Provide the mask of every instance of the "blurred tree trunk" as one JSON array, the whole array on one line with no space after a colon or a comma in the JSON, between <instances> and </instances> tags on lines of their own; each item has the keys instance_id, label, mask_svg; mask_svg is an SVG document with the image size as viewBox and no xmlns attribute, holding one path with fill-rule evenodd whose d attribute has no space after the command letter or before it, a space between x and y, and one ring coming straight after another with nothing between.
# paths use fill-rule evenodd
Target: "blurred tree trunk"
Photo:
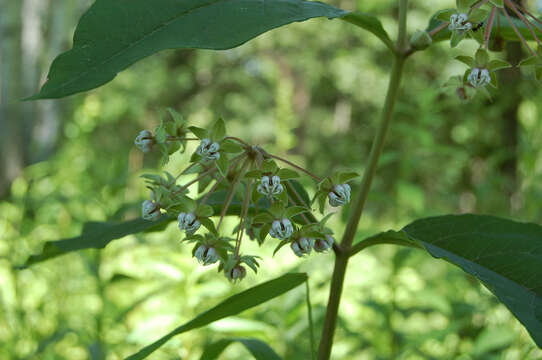
<instances>
[{"instance_id":1,"label":"blurred tree trunk","mask_svg":"<svg viewBox=\"0 0 542 360\"><path fill-rule=\"evenodd\" d=\"M19 174L24 165L23 137L21 133L20 118L20 108L18 101L21 95L21 15L22 1L0 0L0 69L1 73L0 80L0 183L0 196L4 193L11 180Z\"/></svg>"}]
</instances>

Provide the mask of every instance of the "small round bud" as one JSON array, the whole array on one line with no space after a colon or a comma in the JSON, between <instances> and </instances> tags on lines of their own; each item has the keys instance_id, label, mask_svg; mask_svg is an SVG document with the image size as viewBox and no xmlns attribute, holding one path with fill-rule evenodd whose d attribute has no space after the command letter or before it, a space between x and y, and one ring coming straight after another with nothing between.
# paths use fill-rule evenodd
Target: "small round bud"
<instances>
[{"instance_id":1,"label":"small round bud","mask_svg":"<svg viewBox=\"0 0 542 360\"><path fill-rule=\"evenodd\" d=\"M328 193L329 204L333 207L336 207L344 205L350 202L350 198L351 188L347 183L343 184L335 185L332 191Z\"/></svg>"},{"instance_id":2,"label":"small round bud","mask_svg":"<svg viewBox=\"0 0 542 360\"><path fill-rule=\"evenodd\" d=\"M293 234L294 230L293 226L290 220L286 218L282 219L273 221L271 228L269 231L269 235L274 238L282 240L289 238Z\"/></svg>"},{"instance_id":3,"label":"small round bud","mask_svg":"<svg viewBox=\"0 0 542 360\"><path fill-rule=\"evenodd\" d=\"M450 31L458 31L459 33L463 33L472 29L472 23L468 21L469 19L468 15L463 13L459 14L455 14L451 15L450 19L450 23L448 27Z\"/></svg>"},{"instance_id":4,"label":"small round bud","mask_svg":"<svg viewBox=\"0 0 542 360\"><path fill-rule=\"evenodd\" d=\"M471 85L476 88L480 87L484 87L490 83L491 82L491 78L488 69L473 68L468 76L468 80Z\"/></svg>"},{"instance_id":5,"label":"small round bud","mask_svg":"<svg viewBox=\"0 0 542 360\"><path fill-rule=\"evenodd\" d=\"M410 43L412 47L416 50L423 50L429 47L432 43L432 39L428 32L427 31L417 30L412 36L410 40Z\"/></svg>"},{"instance_id":6,"label":"small round bud","mask_svg":"<svg viewBox=\"0 0 542 360\"><path fill-rule=\"evenodd\" d=\"M234 266L230 271L225 272L225 276L232 282L239 281L243 279L246 275L246 270L243 266L239 265Z\"/></svg>"},{"instance_id":7,"label":"small round bud","mask_svg":"<svg viewBox=\"0 0 542 360\"><path fill-rule=\"evenodd\" d=\"M151 151L153 143L154 143L154 138L151 132L147 130L144 130L139 133L137 137L135 138L134 143L142 152L147 153Z\"/></svg>"},{"instance_id":8,"label":"small round bud","mask_svg":"<svg viewBox=\"0 0 542 360\"><path fill-rule=\"evenodd\" d=\"M218 261L219 259L218 254L215 249L216 248L210 247L208 247L204 245L200 245L196 250L194 254L194 258L195 256L201 264L205 265L209 265L214 263Z\"/></svg>"},{"instance_id":9,"label":"small round bud","mask_svg":"<svg viewBox=\"0 0 542 360\"><path fill-rule=\"evenodd\" d=\"M195 233L199 228L201 224L193 213L188 213L181 212L178 216L178 224L179 228L181 231L185 231L187 235L191 235Z\"/></svg>"},{"instance_id":10,"label":"small round bud","mask_svg":"<svg viewBox=\"0 0 542 360\"><path fill-rule=\"evenodd\" d=\"M271 177L267 176L263 176L260 183L257 187L258 192L269 197L282 193L284 189L281 183L280 177L276 175Z\"/></svg>"},{"instance_id":11,"label":"small round bud","mask_svg":"<svg viewBox=\"0 0 542 360\"><path fill-rule=\"evenodd\" d=\"M213 142L209 139L205 138L206 139L202 139L200 144L196 150L196 153L201 156L204 160L218 160L220 157L219 149L220 151L220 146L217 142Z\"/></svg>"},{"instance_id":12,"label":"small round bud","mask_svg":"<svg viewBox=\"0 0 542 360\"><path fill-rule=\"evenodd\" d=\"M142 204L142 218L146 220L156 221L161 215L160 208L159 204L153 201L149 200L145 200Z\"/></svg>"},{"instance_id":13,"label":"small round bud","mask_svg":"<svg viewBox=\"0 0 542 360\"><path fill-rule=\"evenodd\" d=\"M333 237L330 235L326 235L324 239L316 239L314 245L314 250L318 252L324 252L330 249L333 245L335 241Z\"/></svg>"},{"instance_id":14,"label":"small round bud","mask_svg":"<svg viewBox=\"0 0 542 360\"><path fill-rule=\"evenodd\" d=\"M311 253L313 247L315 242L315 239L303 237L291 243L291 247L293 251L298 257L302 257Z\"/></svg>"}]
</instances>

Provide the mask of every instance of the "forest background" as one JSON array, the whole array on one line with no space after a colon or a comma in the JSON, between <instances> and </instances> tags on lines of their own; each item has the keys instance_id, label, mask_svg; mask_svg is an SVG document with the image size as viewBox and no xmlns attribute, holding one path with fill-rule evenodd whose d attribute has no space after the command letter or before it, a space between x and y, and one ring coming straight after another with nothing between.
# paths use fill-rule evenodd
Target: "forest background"
<instances>
[{"instance_id":1,"label":"forest background","mask_svg":"<svg viewBox=\"0 0 542 360\"><path fill-rule=\"evenodd\" d=\"M191 248L180 245L180 234L173 223L166 232L134 235L112 243L104 250L75 253L23 270L13 269L39 250L45 241L77 236L86 221L124 220L139 216L140 202L149 196L139 176L157 162L153 155L144 157L132 144L140 129L153 129L163 108L173 107L195 125L207 125L221 115L227 122L230 133L255 143L268 144L276 154L287 154L319 175L364 162L368 155L377 114L382 105L391 60L380 43L367 33L346 31L346 23L317 19L272 31L243 46L227 51L184 50L166 51L136 64L102 88L56 101L20 102L21 98L36 93L54 56L70 47L75 24L91 1L47 0L0 1L0 359L121 359L231 294L289 271L308 272L316 329L321 329L332 268L332 254L319 254L302 261L286 251L264 261L259 276L249 275L242 284L232 285L212 269L199 267L191 256ZM379 172L356 238L403 226L416 218L440 214L476 212L542 223L542 93L533 78L514 69L501 71L501 88L492 102L480 97L462 104L454 92L440 88L449 77L465 70L452 56L477 48L471 40L450 51L448 44L436 44L408 63L392 129L379 168ZM475 280L457 268L410 249L380 246L356 256L349 268L333 353L334 359L539 359L542 354L512 314ZM157 359L198 359L207 343L229 336L253 336L266 341L286 359L307 359L309 343L305 290L300 288L257 308L174 339L152 355ZM342 0L328 3L379 15L387 29L395 28L396 0ZM409 30L424 29L435 10L453 6L451 0L412 1L409 16ZM239 359L250 355L238 344L225 351L223 359ZM517 43L506 46L506 57L514 64L523 54ZM176 156L165 168L173 171L187 164L188 156ZM329 222L336 231L344 228L344 217L337 215Z\"/></svg>"}]
</instances>

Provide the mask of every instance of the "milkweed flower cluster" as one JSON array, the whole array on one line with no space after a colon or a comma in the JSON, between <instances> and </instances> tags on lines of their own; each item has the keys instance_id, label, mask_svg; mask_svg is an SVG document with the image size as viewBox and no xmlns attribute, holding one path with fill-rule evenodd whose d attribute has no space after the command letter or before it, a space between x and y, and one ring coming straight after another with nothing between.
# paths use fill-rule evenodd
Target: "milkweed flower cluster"
<instances>
[{"instance_id":1,"label":"milkweed flower cluster","mask_svg":"<svg viewBox=\"0 0 542 360\"><path fill-rule=\"evenodd\" d=\"M151 221L176 217L182 243L193 243L192 255L201 265L208 266L218 263L218 270L223 272L226 278L235 283L246 277L248 268L257 273L260 256L242 254L242 241L245 234L260 244L266 241L276 241L275 254L288 243L293 254L299 257L308 256L312 251L325 252L334 247L333 232L324 225L332 214L328 214L319 221L312 208L313 202L329 197L329 206L334 207L345 205L350 201L351 189L347 182L358 176L352 172L338 172L322 180L308 171L286 160L268 153L260 147L250 145L240 139L227 136L225 122L220 118L208 129L188 126L180 115L170 109L173 120L163 120L153 133L147 130L141 131L134 142L144 153L158 148L163 155L162 163L166 163L174 148L183 153L191 140L197 141L188 166L175 176L165 171L163 175L144 174L143 177L152 196L142 203L142 218ZM296 179L300 176L295 170L301 169L319 181L317 193L312 201L303 186ZM225 216L233 214L240 218L232 237L224 236L222 228ZM193 198L189 195L193 186L198 188L199 198ZM281 161L295 169L280 167L276 161ZM320 206L320 214L324 214L325 206Z\"/></svg>"},{"instance_id":2,"label":"milkweed flower cluster","mask_svg":"<svg viewBox=\"0 0 542 360\"><path fill-rule=\"evenodd\" d=\"M480 93L491 99L491 94L497 87L497 79L496 74L499 70L512 67L507 61L500 59L491 59L490 51L501 52L504 40L520 41L531 56L519 63L519 67L534 68L536 80L542 80L542 31L540 27L542 22L521 3L513 0L491 0L487 1L471 0L456 0L456 8L438 11L427 33L433 39L440 32L447 29L450 33L450 43L453 48L465 39L473 39L480 45L474 57L462 55L455 58L468 66L462 76L454 76L445 84L445 88L453 88L461 100L469 100L475 93ZM504 25L508 27L509 33L504 38L501 29ZM529 43L528 39L535 41L538 46L538 50L534 50Z\"/></svg>"}]
</instances>

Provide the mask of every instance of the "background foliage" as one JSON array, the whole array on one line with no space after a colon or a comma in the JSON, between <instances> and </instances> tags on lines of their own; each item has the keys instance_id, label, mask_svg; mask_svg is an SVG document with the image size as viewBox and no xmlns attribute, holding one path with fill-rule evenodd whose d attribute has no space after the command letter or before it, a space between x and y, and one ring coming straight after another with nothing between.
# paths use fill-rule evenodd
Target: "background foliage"
<instances>
[{"instance_id":1,"label":"background foliage","mask_svg":"<svg viewBox=\"0 0 542 360\"><path fill-rule=\"evenodd\" d=\"M250 274L242 284L232 286L212 269L203 269L191 257L191 248L180 245L178 228L172 224L166 232L141 234L113 242L105 250L76 253L19 271L12 268L40 249L43 241L76 236L85 221L130 219L139 216L140 201L148 196L139 175L157 162L150 156L146 158L131 145L140 128L153 129L163 107L174 107L196 125L205 125L222 115L231 133L255 143L272 143L273 152L287 154L322 176L340 166L354 167L367 157L391 62L381 44L368 33L353 31L343 22L318 19L272 31L238 48L225 51L188 50L163 52L133 66L103 88L62 101L20 104L15 100L34 93L54 54L70 46L69 36L86 4L76 8L67 1L44 3L33 20L27 17L30 0L17 5L3 3L1 40L11 39L16 52L2 52L2 133L15 139L8 150L20 153L19 172L4 193L0 207L0 359L120 359L236 292L289 271L308 272L317 330L322 323L333 255L314 255L302 262L286 251L271 259L272 247L257 250L268 254L257 277ZM359 239L389 228L399 228L418 217L448 213L479 212L541 223L542 173L542 95L529 73L501 72L501 81L506 83L493 103L480 98L468 104L460 103L453 93L444 93L438 88L451 75L463 72L464 66L451 59L465 49L474 50L475 44L466 41L454 50L441 43L418 55L407 66L393 127L358 235ZM453 266L438 262L414 250L380 246L355 256L347 275L344 299L333 354L336 359L536 359L542 356L517 320L474 279ZM286 359L307 359L309 345L304 288L300 288L238 316L174 338L152 356L158 359L198 359L206 344L228 337L255 337L265 340ZM382 18L386 28L393 28L396 1L330 1L339 7L374 13ZM423 29L434 10L451 6L450 1L412 1L409 24L410 30ZM223 359L236 359L250 354L238 343L227 348ZM45 41L40 49L28 47L32 28L28 22L40 20L35 38ZM187 156L176 156L166 167L173 172L187 163ZM339 232L344 226L344 218L336 215L330 223ZM513 60L521 50L508 45L507 57ZM26 56L33 48L35 56L33 68ZM2 178L8 177L8 164L3 163ZM19 39L6 26L22 31ZM12 81L15 75L27 79L19 84ZM23 69L6 68L20 61ZM33 79L25 72L41 70Z\"/></svg>"}]
</instances>

